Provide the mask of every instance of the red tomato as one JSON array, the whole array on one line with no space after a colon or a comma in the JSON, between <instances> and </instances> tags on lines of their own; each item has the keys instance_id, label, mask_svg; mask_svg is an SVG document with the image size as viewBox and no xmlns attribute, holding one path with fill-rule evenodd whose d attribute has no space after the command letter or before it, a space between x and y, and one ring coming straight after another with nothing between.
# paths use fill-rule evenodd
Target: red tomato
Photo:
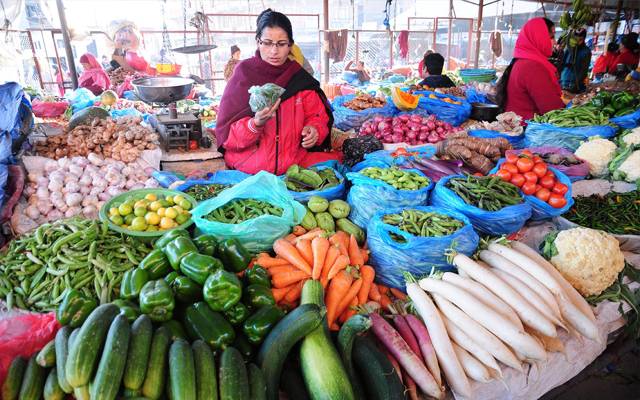
<instances>
[{"instance_id":1,"label":"red tomato","mask_svg":"<svg viewBox=\"0 0 640 400\"><path fill-rule=\"evenodd\" d=\"M477 172L472 175L480 177L485 176L482 174L483 173Z\"/></svg>"},{"instance_id":2,"label":"red tomato","mask_svg":"<svg viewBox=\"0 0 640 400\"><path fill-rule=\"evenodd\" d=\"M528 171L530 172L526 172L523 174L527 182L532 182L535 184L538 180L538 176L532 171Z\"/></svg>"},{"instance_id":3,"label":"red tomato","mask_svg":"<svg viewBox=\"0 0 640 400\"><path fill-rule=\"evenodd\" d=\"M504 169L500 168L495 175L499 177L503 180L507 182L508 182L511 180L512 174L508 171Z\"/></svg>"},{"instance_id":4,"label":"red tomato","mask_svg":"<svg viewBox=\"0 0 640 400\"><path fill-rule=\"evenodd\" d=\"M544 163L543 159L540 156L536 155L534 156L533 156L532 160L533 160L535 164L542 163Z\"/></svg>"},{"instance_id":5,"label":"red tomato","mask_svg":"<svg viewBox=\"0 0 640 400\"><path fill-rule=\"evenodd\" d=\"M522 186L521 188L522 192L526 195L533 195L535 192L536 183L530 181L526 181Z\"/></svg>"},{"instance_id":6,"label":"red tomato","mask_svg":"<svg viewBox=\"0 0 640 400\"><path fill-rule=\"evenodd\" d=\"M556 208L560 208L564 207L567 203L566 199L561 195L555 194L551 194L550 198L549 198L548 202L552 207Z\"/></svg>"},{"instance_id":7,"label":"red tomato","mask_svg":"<svg viewBox=\"0 0 640 400\"><path fill-rule=\"evenodd\" d=\"M533 168L532 170L537 176L537 177L541 178L545 176L547 172L547 168L546 164L542 163L536 163Z\"/></svg>"},{"instance_id":8,"label":"red tomato","mask_svg":"<svg viewBox=\"0 0 640 400\"><path fill-rule=\"evenodd\" d=\"M552 189L552 192L556 194L563 195L568 192L568 186L559 182L556 182Z\"/></svg>"},{"instance_id":9,"label":"red tomato","mask_svg":"<svg viewBox=\"0 0 640 400\"><path fill-rule=\"evenodd\" d=\"M524 150L519 154L522 156L533 157L533 153L530 150L526 149Z\"/></svg>"},{"instance_id":10,"label":"red tomato","mask_svg":"<svg viewBox=\"0 0 640 400\"><path fill-rule=\"evenodd\" d=\"M555 178L555 176L553 172L554 171L549 170L548 169L545 175L545 176L549 176L553 178Z\"/></svg>"},{"instance_id":11,"label":"red tomato","mask_svg":"<svg viewBox=\"0 0 640 400\"><path fill-rule=\"evenodd\" d=\"M518 155L511 153L510 153L506 155L506 162L514 164L516 163L518 159Z\"/></svg>"},{"instance_id":12,"label":"red tomato","mask_svg":"<svg viewBox=\"0 0 640 400\"><path fill-rule=\"evenodd\" d=\"M534 162L529 158L520 157L516 164L516 165L518 169L521 173L527 172L532 170L534 166Z\"/></svg>"},{"instance_id":13,"label":"red tomato","mask_svg":"<svg viewBox=\"0 0 640 400\"><path fill-rule=\"evenodd\" d=\"M536 184L536 193L542 189L543 189L541 185L540 184Z\"/></svg>"},{"instance_id":14,"label":"red tomato","mask_svg":"<svg viewBox=\"0 0 640 400\"><path fill-rule=\"evenodd\" d=\"M555 178L553 177L547 176L542 177L539 182L541 186L550 190L552 189L555 184Z\"/></svg>"},{"instance_id":15,"label":"red tomato","mask_svg":"<svg viewBox=\"0 0 640 400\"><path fill-rule=\"evenodd\" d=\"M548 201L551 194L550 190L545 188L540 188L540 189L536 191L535 196L539 199L545 202L547 202Z\"/></svg>"},{"instance_id":16,"label":"red tomato","mask_svg":"<svg viewBox=\"0 0 640 400\"><path fill-rule=\"evenodd\" d=\"M526 180L522 174L517 173L513 175L510 181L510 183L514 184L515 186L520 187L524 184Z\"/></svg>"},{"instance_id":17,"label":"red tomato","mask_svg":"<svg viewBox=\"0 0 640 400\"><path fill-rule=\"evenodd\" d=\"M512 174L518 174L519 172L519 171L516 165L512 163L506 162L501 165L501 169L504 169Z\"/></svg>"}]
</instances>

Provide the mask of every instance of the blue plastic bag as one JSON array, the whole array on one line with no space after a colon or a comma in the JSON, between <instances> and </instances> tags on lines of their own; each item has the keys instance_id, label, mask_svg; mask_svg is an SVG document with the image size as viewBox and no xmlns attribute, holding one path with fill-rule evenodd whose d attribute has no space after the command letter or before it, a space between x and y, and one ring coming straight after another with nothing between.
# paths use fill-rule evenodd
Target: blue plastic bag
<instances>
[{"instance_id":1,"label":"blue plastic bag","mask_svg":"<svg viewBox=\"0 0 640 400\"><path fill-rule=\"evenodd\" d=\"M247 248L250 252L255 253L271 250L274 241L288 234L292 227L300 223L306 212L306 208L292 198L282 180L270 173L263 171L244 180L233 187L221 192L219 196L200 203L192 212L193 219L197 228L203 233L210 234L220 239L235 238ZM282 208L283 216L264 215L238 224L229 224L210 221L203 218L214 210L233 200L244 198L250 198L260 200Z\"/></svg>"},{"instance_id":2,"label":"blue plastic bag","mask_svg":"<svg viewBox=\"0 0 640 400\"><path fill-rule=\"evenodd\" d=\"M322 166L316 165L315 167L320 170L329 168L334 171L339 181L339 184L335 186L321 190L302 192L298 192L289 190L289 192L297 202L307 202L311 196L320 196L330 201L337 199L342 199L346 191L346 185L344 177L340 172L335 169L328 166ZM280 177L284 180L284 174Z\"/></svg>"},{"instance_id":3,"label":"blue plastic bag","mask_svg":"<svg viewBox=\"0 0 640 400\"><path fill-rule=\"evenodd\" d=\"M528 219L531 217L532 211L530 204L524 201L520 204L506 207L500 210L495 212L484 210L468 204L454 192L445 186L451 178L462 177L462 175L453 175L441 179L436 185L431 195L431 199L430 204L437 207L441 207L457 211L467 216L475 228L483 232L495 235L501 235L515 232L522 228Z\"/></svg>"},{"instance_id":4,"label":"blue plastic bag","mask_svg":"<svg viewBox=\"0 0 640 400\"><path fill-rule=\"evenodd\" d=\"M74 91L68 92L65 95L65 97L69 102L71 104L73 113L75 113L83 109L93 106L95 101L96 97L91 91L85 88L79 88Z\"/></svg>"},{"instance_id":5,"label":"blue plastic bag","mask_svg":"<svg viewBox=\"0 0 640 400\"><path fill-rule=\"evenodd\" d=\"M487 98L486 94L478 92L476 89L472 88L467 88L465 92L465 95L469 103L473 103L475 102L487 104L494 104Z\"/></svg>"},{"instance_id":6,"label":"blue plastic bag","mask_svg":"<svg viewBox=\"0 0 640 400\"><path fill-rule=\"evenodd\" d=\"M238 183L251 176L252 175L236 170L219 170L212 173L208 173L207 176L209 182L213 183L234 185Z\"/></svg>"},{"instance_id":7,"label":"blue plastic bag","mask_svg":"<svg viewBox=\"0 0 640 400\"><path fill-rule=\"evenodd\" d=\"M143 115L141 112L134 108L126 108L124 109L114 109L109 112L110 116L114 119L116 119L124 117L142 117Z\"/></svg>"},{"instance_id":8,"label":"blue plastic bag","mask_svg":"<svg viewBox=\"0 0 640 400\"><path fill-rule=\"evenodd\" d=\"M435 207L424 206L410 208L425 212L435 212L450 216L463 222L466 225L451 235L440 237L418 237L403 231L397 227L383 223L382 219L384 215L402 212L405 208L392 208L379 211L372 218L367 227L367 241L371 256L371 262L376 270L376 280L388 286L403 290L405 280L402 273L408 272L415 276L422 276L429 273L433 267L442 271L449 271L455 269L446 260L445 251L455 243L455 251L470 256L476 250L479 239L469 219L460 213L453 211ZM394 233L400 235L406 239L406 243L399 243L391 238L390 233Z\"/></svg>"},{"instance_id":9,"label":"blue plastic bag","mask_svg":"<svg viewBox=\"0 0 640 400\"><path fill-rule=\"evenodd\" d=\"M636 127L640 126L640 109L632 113L623 116L610 118L610 121L618 126L623 129L632 129Z\"/></svg>"},{"instance_id":10,"label":"blue plastic bag","mask_svg":"<svg viewBox=\"0 0 640 400\"><path fill-rule=\"evenodd\" d=\"M449 123L454 126L458 126L468 119L470 117L472 109L471 104L466 100L457 97L430 91L415 91L413 95L422 94L422 95L419 99L418 107L426 110L430 113L435 115L438 119ZM453 104L440 100L440 99L448 98L461 103L462 104ZM437 99L432 99L428 97L433 94L439 99Z\"/></svg>"},{"instance_id":11,"label":"blue plastic bag","mask_svg":"<svg viewBox=\"0 0 640 400\"><path fill-rule=\"evenodd\" d=\"M379 211L388 208L426 205L430 191L434 185L433 180L425 187L418 190L399 190L388 184L380 180L370 178L358 172L347 173L347 178L353 183L347 197L347 201L352 209L349 217L354 223L362 228L366 228L369 221L374 214ZM425 176L422 172L416 169L407 169L403 171L414 172L421 176Z\"/></svg>"},{"instance_id":12,"label":"blue plastic bag","mask_svg":"<svg viewBox=\"0 0 640 400\"><path fill-rule=\"evenodd\" d=\"M19 84L14 82L10 82L0 85L0 135L4 135L0 140L0 161L11 155L11 140L19 137L21 128L23 121L31 112L31 104L28 98ZM3 137L7 132L10 137ZM31 127L34 127L32 122Z\"/></svg>"},{"instance_id":13,"label":"blue plastic bag","mask_svg":"<svg viewBox=\"0 0 640 400\"><path fill-rule=\"evenodd\" d=\"M504 138L508 140L515 149L519 149L524 147L525 138L524 133L516 136L503 133L497 131L481 129L468 130L469 136L488 139L489 138Z\"/></svg>"},{"instance_id":14,"label":"blue plastic bag","mask_svg":"<svg viewBox=\"0 0 640 400\"><path fill-rule=\"evenodd\" d=\"M368 167L379 167L383 168L391 166L400 166L404 164L409 160L413 158L413 155L401 156L393 156L394 150L379 150L374 152L366 154L363 161L353 166L351 170L353 172L357 172ZM436 146L429 144L425 144L425 145L408 150L409 153L418 153L419 158L430 158L434 156L436 152Z\"/></svg>"},{"instance_id":15,"label":"blue plastic bag","mask_svg":"<svg viewBox=\"0 0 640 400\"><path fill-rule=\"evenodd\" d=\"M603 138L610 138L616 135L617 129L611 126L606 125L602 126L591 126L568 128L557 127L551 124L545 123L538 123L531 121L527 121L528 125L525 130L525 147L553 146L562 147L572 151L576 150L582 142L594 136L599 136Z\"/></svg>"},{"instance_id":16,"label":"blue plastic bag","mask_svg":"<svg viewBox=\"0 0 640 400\"><path fill-rule=\"evenodd\" d=\"M343 106L344 103L349 101L356 97L355 95L348 95L344 96L339 96L334 99L332 103L334 121L334 125L339 129L346 131L350 129L359 129L366 120L376 115L387 117L392 117L398 113L399 111L394 105L390 98L387 98L387 101L384 107L378 108L372 108L360 111L355 111Z\"/></svg>"}]
</instances>

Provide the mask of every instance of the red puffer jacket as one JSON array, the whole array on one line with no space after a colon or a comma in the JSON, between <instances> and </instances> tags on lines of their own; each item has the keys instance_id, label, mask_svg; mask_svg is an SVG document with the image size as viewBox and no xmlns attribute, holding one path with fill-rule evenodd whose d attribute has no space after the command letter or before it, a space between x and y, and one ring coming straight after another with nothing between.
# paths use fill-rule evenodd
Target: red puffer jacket
<instances>
[{"instance_id":1,"label":"red puffer jacket","mask_svg":"<svg viewBox=\"0 0 640 400\"><path fill-rule=\"evenodd\" d=\"M279 175L285 173L288 167L294 164L298 164L304 167L332 159L336 159L336 155L331 153L309 152L301 146L302 140L301 130L306 126L313 126L319 133L317 144L322 143L329 133L328 123L329 119L325 107L317 93L311 90L304 90L281 103L274 117L269 120L263 127L258 128L254 125L252 117L245 117L233 123L230 128L229 136L224 144L225 151L225 162L231 168L251 174L264 170Z\"/></svg>"}]
</instances>

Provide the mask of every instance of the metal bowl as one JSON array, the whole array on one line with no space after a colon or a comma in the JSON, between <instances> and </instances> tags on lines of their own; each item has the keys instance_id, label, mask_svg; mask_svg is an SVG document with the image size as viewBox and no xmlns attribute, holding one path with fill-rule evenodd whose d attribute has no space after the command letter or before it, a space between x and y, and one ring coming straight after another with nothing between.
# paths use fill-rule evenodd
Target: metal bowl
<instances>
[{"instance_id":1,"label":"metal bowl","mask_svg":"<svg viewBox=\"0 0 640 400\"><path fill-rule=\"evenodd\" d=\"M169 104L185 98L191 90L194 83L192 79L177 77L150 77L146 78L140 78L132 81L132 85L135 93L140 99L148 103L152 103Z\"/></svg>"},{"instance_id":2,"label":"metal bowl","mask_svg":"<svg viewBox=\"0 0 640 400\"><path fill-rule=\"evenodd\" d=\"M486 121L491 122L495 121L497 116L500 112L500 108L498 105L475 102L471 103L472 107L472 112L470 118L479 121Z\"/></svg>"}]
</instances>

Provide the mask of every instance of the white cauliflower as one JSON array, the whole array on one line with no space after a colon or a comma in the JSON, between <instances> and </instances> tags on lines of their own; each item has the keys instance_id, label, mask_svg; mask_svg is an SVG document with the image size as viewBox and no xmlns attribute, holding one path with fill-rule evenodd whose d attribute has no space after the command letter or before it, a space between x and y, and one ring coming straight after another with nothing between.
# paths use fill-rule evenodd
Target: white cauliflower
<instances>
[{"instance_id":1,"label":"white cauliflower","mask_svg":"<svg viewBox=\"0 0 640 400\"><path fill-rule=\"evenodd\" d=\"M618 168L616 172L621 174L627 182L636 182L640 177L640 150L636 150L629 156L626 159Z\"/></svg>"},{"instance_id":2,"label":"white cauliflower","mask_svg":"<svg viewBox=\"0 0 640 400\"><path fill-rule=\"evenodd\" d=\"M637 127L632 130L628 133L623 136L622 139L623 143L628 146L633 145L640 145L640 127Z\"/></svg>"},{"instance_id":3,"label":"white cauliflower","mask_svg":"<svg viewBox=\"0 0 640 400\"><path fill-rule=\"evenodd\" d=\"M615 143L605 139L597 138L582 143L575 152L575 156L580 158L588 162L590 169L590 174L595 177L602 177L607 175L608 171L608 165L615 155L616 147Z\"/></svg>"},{"instance_id":4,"label":"white cauliflower","mask_svg":"<svg viewBox=\"0 0 640 400\"><path fill-rule=\"evenodd\" d=\"M559 232L553 243L558 252L550 260L567 281L584 296L597 295L613 284L625 265L624 256L620 249L618 241L611 235L602 231L580 227Z\"/></svg>"}]
</instances>

